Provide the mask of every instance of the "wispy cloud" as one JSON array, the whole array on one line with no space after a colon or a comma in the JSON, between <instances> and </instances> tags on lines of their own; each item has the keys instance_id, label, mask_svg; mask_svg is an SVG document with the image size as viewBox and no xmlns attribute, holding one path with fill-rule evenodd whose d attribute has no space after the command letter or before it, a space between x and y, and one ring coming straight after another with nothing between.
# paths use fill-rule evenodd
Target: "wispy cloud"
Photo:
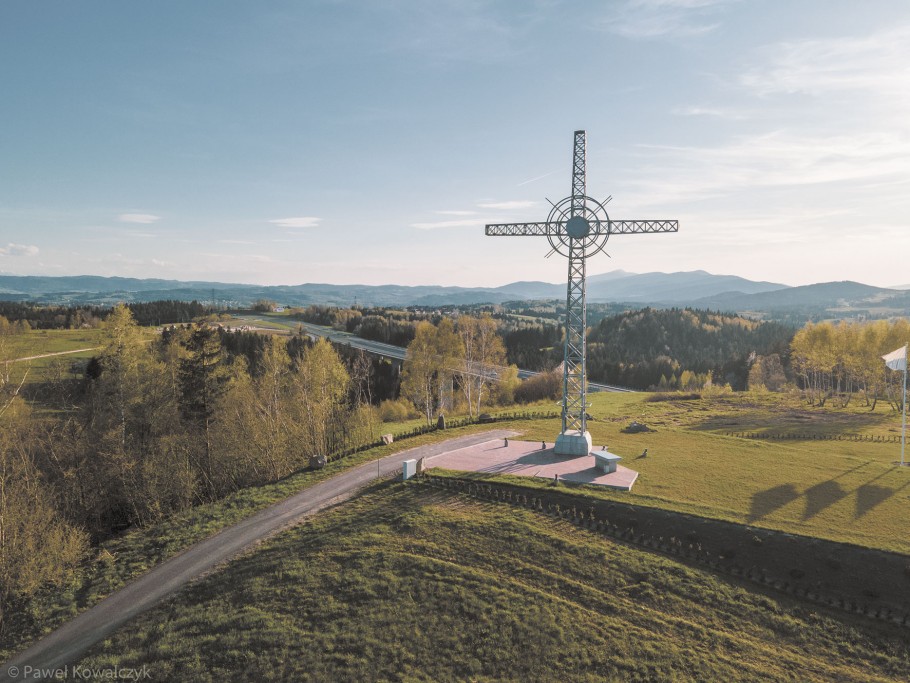
<instances>
[{"instance_id":1,"label":"wispy cloud","mask_svg":"<svg viewBox=\"0 0 910 683\"><path fill-rule=\"evenodd\" d=\"M299 217L294 217L274 219L267 221L270 223L283 228L308 228L317 227L322 219L318 217L303 216Z\"/></svg>"},{"instance_id":2,"label":"wispy cloud","mask_svg":"<svg viewBox=\"0 0 910 683\"><path fill-rule=\"evenodd\" d=\"M688 37L704 35L717 29L721 23L715 19L719 10L737 0L629 0L625 3L613 5L610 13L605 19L603 24L607 30L628 38L639 39L659 38L664 36L675 37Z\"/></svg>"},{"instance_id":3,"label":"wispy cloud","mask_svg":"<svg viewBox=\"0 0 910 683\"><path fill-rule=\"evenodd\" d=\"M444 228L467 227L483 226L484 220L480 218L475 219L454 220L418 223L411 224L411 227L423 230L427 230Z\"/></svg>"},{"instance_id":4,"label":"wispy cloud","mask_svg":"<svg viewBox=\"0 0 910 683\"><path fill-rule=\"evenodd\" d=\"M649 160L647 174L630 179L635 193L646 203L673 203L722 197L741 192L753 192L763 188L787 188L848 182L875 183L910 172L910 139L896 131L874 131L840 135L829 135L777 131L740 137L722 145L706 147L639 146L641 155Z\"/></svg>"},{"instance_id":5,"label":"wispy cloud","mask_svg":"<svg viewBox=\"0 0 910 683\"><path fill-rule=\"evenodd\" d=\"M125 213L120 215L116 218L121 222L141 224L151 224L161 220L161 217L153 214L137 213Z\"/></svg>"},{"instance_id":6,"label":"wispy cloud","mask_svg":"<svg viewBox=\"0 0 910 683\"><path fill-rule=\"evenodd\" d=\"M744 113L727 108L706 106L683 106L672 109L672 114L679 116L701 116L729 120L740 120L748 118Z\"/></svg>"},{"instance_id":7,"label":"wispy cloud","mask_svg":"<svg viewBox=\"0 0 910 683\"><path fill-rule=\"evenodd\" d=\"M523 200L515 200L511 201L478 203L479 208L499 210L509 210L529 208L535 206L538 202Z\"/></svg>"},{"instance_id":8,"label":"wispy cloud","mask_svg":"<svg viewBox=\"0 0 910 683\"><path fill-rule=\"evenodd\" d=\"M550 172L527 180L517 184L516 187L520 187L537 181L553 175L555 171Z\"/></svg>"},{"instance_id":9,"label":"wispy cloud","mask_svg":"<svg viewBox=\"0 0 910 683\"><path fill-rule=\"evenodd\" d=\"M503 218L502 213L530 208L538 204L538 202L523 200L512 200L498 201L484 200L477 203L476 207L484 211L470 210L441 210L434 212L439 215L454 216L454 219L413 223L411 227L422 230L470 227L474 228L481 227L488 223L501 222Z\"/></svg>"},{"instance_id":10,"label":"wispy cloud","mask_svg":"<svg viewBox=\"0 0 910 683\"><path fill-rule=\"evenodd\" d=\"M910 90L910 26L900 26L859 37L843 37L786 42L767 46L764 50L766 57L765 63L747 70L741 77L742 85L761 95L780 93L803 93L813 95L842 91L864 91L878 97L899 97L907 102Z\"/></svg>"},{"instance_id":11,"label":"wispy cloud","mask_svg":"<svg viewBox=\"0 0 910 683\"><path fill-rule=\"evenodd\" d=\"M13 243L9 243L4 247L0 247L0 256L22 257L23 256L36 256L39 252L39 248L34 245L26 245Z\"/></svg>"}]
</instances>

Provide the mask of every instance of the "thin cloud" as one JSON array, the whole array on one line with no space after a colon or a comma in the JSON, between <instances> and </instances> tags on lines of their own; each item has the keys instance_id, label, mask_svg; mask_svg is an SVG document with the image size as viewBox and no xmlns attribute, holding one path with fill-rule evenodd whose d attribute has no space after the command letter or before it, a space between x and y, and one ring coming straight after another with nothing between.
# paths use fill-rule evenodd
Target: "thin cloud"
<instances>
[{"instance_id":1,"label":"thin cloud","mask_svg":"<svg viewBox=\"0 0 910 683\"><path fill-rule=\"evenodd\" d=\"M476 204L477 208L484 209L484 213L473 210L440 210L433 213L440 215L453 216L457 218L450 220L434 221L413 223L410 227L422 230L469 227L477 228L489 223L497 222L502 220L501 216L492 216L489 211L508 211L524 209L535 206L539 202L522 200L512 200L508 201L483 201Z\"/></svg>"},{"instance_id":2,"label":"thin cloud","mask_svg":"<svg viewBox=\"0 0 910 683\"><path fill-rule=\"evenodd\" d=\"M455 220L431 222L417 223L411 224L411 227L423 230L428 230L444 228L469 227L473 227L483 225L483 220L478 218L479 219L463 220Z\"/></svg>"},{"instance_id":3,"label":"thin cloud","mask_svg":"<svg viewBox=\"0 0 910 683\"><path fill-rule=\"evenodd\" d=\"M643 39L670 37L696 37L715 31L721 23L711 19L718 10L738 0L630 0L624 4L615 7L602 23L608 31L628 38Z\"/></svg>"},{"instance_id":4,"label":"thin cloud","mask_svg":"<svg viewBox=\"0 0 910 683\"><path fill-rule=\"evenodd\" d=\"M815 135L776 131L771 133L746 136L716 147L677 147L640 145L639 149L648 159L647 167L654 170L629 181L633 197L626 193L623 198L631 204L636 199L650 205L724 197L740 192L754 192L761 188L788 188L846 182L876 183L906 174L906 160L910 154L910 142L898 134L886 131L861 132L853 135Z\"/></svg>"},{"instance_id":5,"label":"thin cloud","mask_svg":"<svg viewBox=\"0 0 910 683\"><path fill-rule=\"evenodd\" d=\"M744 114L730 109L704 106L686 106L682 107L677 107L672 110L672 114L680 116L701 116L729 120L742 120L747 118Z\"/></svg>"},{"instance_id":6,"label":"thin cloud","mask_svg":"<svg viewBox=\"0 0 910 683\"><path fill-rule=\"evenodd\" d=\"M556 171L551 171L551 172L535 177L517 184L516 187L520 187L537 181L553 175Z\"/></svg>"},{"instance_id":7,"label":"thin cloud","mask_svg":"<svg viewBox=\"0 0 910 683\"><path fill-rule=\"evenodd\" d=\"M310 228L317 227L322 219L318 217L303 216L301 217L294 217L274 219L267 221L270 223L283 228Z\"/></svg>"},{"instance_id":8,"label":"thin cloud","mask_svg":"<svg viewBox=\"0 0 910 683\"><path fill-rule=\"evenodd\" d=\"M814 95L842 91L866 91L878 97L899 97L905 99L910 88L910 71L906 68L910 55L910 26L901 26L860 37L841 37L780 43L766 47L767 63L744 72L740 80L745 87L761 95L803 93Z\"/></svg>"},{"instance_id":9,"label":"thin cloud","mask_svg":"<svg viewBox=\"0 0 910 683\"><path fill-rule=\"evenodd\" d=\"M39 248L34 245L26 245L13 243L9 243L4 247L0 247L0 256L22 257L23 256L36 256L39 252Z\"/></svg>"},{"instance_id":10,"label":"thin cloud","mask_svg":"<svg viewBox=\"0 0 910 683\"><path fill-rule=\"evenodd\" d=\"M514 200L512 201L495 202L483 203L479 203L478 206L485 209L504 210L524 209L535 206L538 202L523 200Z\"/></svg>"},{"instance_id":11,"label":"thin cloud","mask_svg":"<svg viewBox=\"0 0 910 683\"><path fill-rule=\"evenodd\" d=\"M116 218L122 222L142 224L150 224L161 220L161 217L153 214L133 213L125 213L120 215Z\"/></svg>"}]
</instances>

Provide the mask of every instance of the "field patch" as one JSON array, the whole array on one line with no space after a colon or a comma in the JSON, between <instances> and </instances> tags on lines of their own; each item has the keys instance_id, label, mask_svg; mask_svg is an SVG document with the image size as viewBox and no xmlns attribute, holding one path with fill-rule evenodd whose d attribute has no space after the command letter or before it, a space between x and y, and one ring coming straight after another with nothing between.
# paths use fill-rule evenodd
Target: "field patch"
<instances>
[{"instance_id":1,"label":"field patch","mask_svg":"<svg viewBox=\"0 0 910 683\"><path fill-rule=\"evenodd\" d=\"M906 635L883 625L837 618L785 599L753 592L707 573L609 540L527 510L489 504L414 484L380 484L359 498L287 532L136 620L94 649L83 663L92 666L149 667L156 680L479 680L654 681L724 680L879 681L900 679L910 667Z\"/></svg>"}]
</instances>

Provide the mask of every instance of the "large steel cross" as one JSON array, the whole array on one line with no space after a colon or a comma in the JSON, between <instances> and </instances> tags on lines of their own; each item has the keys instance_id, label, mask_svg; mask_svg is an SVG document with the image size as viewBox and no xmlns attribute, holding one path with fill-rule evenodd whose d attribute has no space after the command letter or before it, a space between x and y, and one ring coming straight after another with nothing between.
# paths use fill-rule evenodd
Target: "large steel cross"
<instances>
[{"instance_id":1,"label":"large steel cross","mask_svg":"<svg viewBox=\"0 0 910 683\"><path fill-rule=\"evenodd\" d=\"M562 410L562 430L556 442L555 450L558 454L573 455L587 455L591 449L591 438L587 431L586 374L586 311L585 280L586 258L603 250L610 235L678 232L678 220L610 220L604 207L610 199L600 202L586 195L585 142L585 130L574 132L572 195L556 203L551 202L552 208L546 222L497 224L486 224L486 236L546 236L554 251L566 256L569 262L565 330Z\"/></svg>"}]
</instances>

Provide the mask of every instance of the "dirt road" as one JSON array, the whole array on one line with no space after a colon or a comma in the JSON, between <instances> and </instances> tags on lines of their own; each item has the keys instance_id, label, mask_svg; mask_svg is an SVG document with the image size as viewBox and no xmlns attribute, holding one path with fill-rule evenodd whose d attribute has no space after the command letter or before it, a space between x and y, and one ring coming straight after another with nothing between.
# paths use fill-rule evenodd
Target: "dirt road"
<instances>
[{"instance_id":1,"label":"dirt road","mask_svg":"<svg viewBox=\"0 0 910 683\"><path fill-rule=\"evenodd\" d=\"M401 471L402 460L433 456L515 434L506 430L491 430L405 451L356 467L302 491L193 546L141 576L39 641L0 667L0 680L20 681L59 678L54 672L74 663L93 645L107 636L131 618L147 610L203 574L247 548L292 523L329 505L353 496L357 490L376 478Z\"/></svg>"},{"instance_id":2,"label":"dirt road","mask_svg":"<svg viewBox=\"0 0 910 683\"><path fill-rule=\"evenodd\" d=\"M57 356L67 355L97 350L102 347L89 347L87 348L79 349L49 353L13 359L10 362L21 362Z\"/></svg>"}]
</instances>

